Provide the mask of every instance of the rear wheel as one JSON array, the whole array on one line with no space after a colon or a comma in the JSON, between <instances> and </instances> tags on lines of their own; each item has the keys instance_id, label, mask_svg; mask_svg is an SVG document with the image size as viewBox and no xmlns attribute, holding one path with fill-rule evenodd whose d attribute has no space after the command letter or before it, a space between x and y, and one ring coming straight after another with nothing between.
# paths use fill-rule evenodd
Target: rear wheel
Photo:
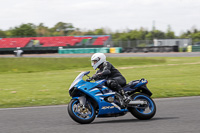
<instances>
[{"instance_id":1,"label":"rear wheel","mask_svg":"<svg viewBox=\"0 0 200 133\"><path fill-rule=\"evenodd\" d=\"M80 103L78 99L73 99L73 101L72 99L68 105L68 112L71 118L75 121L82 124L87 124L92 122L95 118L95 112L96 112L94 107L91 103L87 102L84 108Z\"/></svg>"},{"instance_id":2,"label":"rear wheel","mask_svg":"<svg viewBox=\"0 0 200 133\"><path fill-rule=\"evenodd\" d=\"M153 100L147 95L143 93L138 93L140 94L137 94L133 96L132 95L132 100L137 100L144 101L148 104L143 105L139 105L135 107L129 107L128 109L134 117L135 117L141 120L146 120L150 119L155 115L156 111L156 106Z\"/></svg>"}]
</instances>

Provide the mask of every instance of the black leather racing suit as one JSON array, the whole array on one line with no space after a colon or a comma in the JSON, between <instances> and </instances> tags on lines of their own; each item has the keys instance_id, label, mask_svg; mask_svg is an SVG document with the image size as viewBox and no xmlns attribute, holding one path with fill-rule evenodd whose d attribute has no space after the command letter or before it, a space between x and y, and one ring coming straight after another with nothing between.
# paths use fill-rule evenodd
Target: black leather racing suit
<instances>
[{"instance_id":1,"label":"black leather racing suit","mask_svg":"<svg viewBox=\"0 0 200 133\"><path fill-rule=\"evenodd\" d=\"M119 92L123 89L121 88L126 85L126 80L122 75L110 62L106 61L107 62L102 63L99 68L99 69L92 77L94 80L107 79L106 85L111 89L115 91Z\"/></svg>"}]
</instances>

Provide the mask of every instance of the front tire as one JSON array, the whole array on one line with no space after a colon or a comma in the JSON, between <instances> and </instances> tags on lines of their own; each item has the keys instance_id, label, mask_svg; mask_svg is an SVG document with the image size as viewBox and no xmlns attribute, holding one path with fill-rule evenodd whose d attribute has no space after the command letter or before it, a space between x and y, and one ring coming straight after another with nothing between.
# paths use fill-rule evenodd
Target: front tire
<instances>
[{"instance_id":1,"label":"front tire","mask_svg":"<svg viewBox=\"0 0 200 133\"><path fill-rule=\"evenodd\" d=\"M146 106L140 105L139 105L135 107L129 107L128 109L131 113L132 115L138 119L142 120L146 120L150 119L155 115L156 111L156 106L153 100L147 95L143 93L140 93L132 96L132 100L142 100L147 102L147 105Z\"/></svg>"},{"instance_id":2,"label":"front tire","mask_svg":"<svg viewBox=\"0 0 200 133\"><path fill-rule=\"evenodd\" d=\"M96 113L94 106L89 102L87 102L85 108L83 108L80 104L78 99L73 99L73 101L72 99L68 105L68 112L71 118L75 121L81 124L88 124L92 122L95 118L95 111Z\"/></svg>"}]
</instances>

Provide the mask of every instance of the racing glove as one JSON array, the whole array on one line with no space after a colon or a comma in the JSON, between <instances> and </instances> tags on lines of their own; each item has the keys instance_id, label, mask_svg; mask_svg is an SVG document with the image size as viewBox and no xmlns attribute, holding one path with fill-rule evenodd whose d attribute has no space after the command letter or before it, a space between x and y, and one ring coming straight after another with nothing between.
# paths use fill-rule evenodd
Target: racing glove
<instances>
[{"instance_id":1,"label":"racing glove","mask_svg":"<svg viewBox=\"0 0 200 133\"><path fill-rule=\"evenodd\" d=\"M102 78L101 73L97 73L95 74L91 77L95 80L101 79Z\"/></svg>"}]
</instances>

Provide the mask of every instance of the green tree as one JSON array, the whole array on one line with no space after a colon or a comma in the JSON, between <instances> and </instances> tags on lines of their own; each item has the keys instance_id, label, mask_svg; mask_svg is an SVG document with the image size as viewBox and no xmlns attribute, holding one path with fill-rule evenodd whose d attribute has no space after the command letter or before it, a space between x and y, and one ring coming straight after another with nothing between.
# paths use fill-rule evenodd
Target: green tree
<instances>
[{"instance_id":1,"label":"green tree","mask_svg":"<svg viewBox=\"0 0 200 133\"><path fill-rule=\"evenodd\" d=\"M14 27L16 28L9 30L11 31L11 35L14 36L23 37L32 36L36 36L35 27L36 26L31 23L27 23L29 24L23 24L18 27Z\"/></svg>"},{"instance_id":2,"label":"green tree","mask_svg":"<svg viewBox=\"0 0 200 133\"><path fill-rule=\"evenodd\" d=\"M82 36L85 34L78 29L80 28L75 28L77 29L71 32L70 33L71 36L75 35Z\"/></svg>"},{"instance_id":3,"label":"green tree","mask_svg":"<svg viewBox=\"0 0 200 133\"><path fill-rule=\"evenodd\" d=\"M118 40L127 41L125 40L130 40L130 34L123 32L125 33L121 33L118 39Z\"/></svg>"},{"instance_id":4,"label":"green tree","mask_svg":"<svg viewBox=\"0 0 200 133\"><path fill-rule=\"evenodd\" d=\"M84 35L95 35L95 32L91 30L90 30L86 32L84 32Z\"/></svg>"},{"instance_id":5,"label":"green tree","mask_svg":"<svg viewBox=\"0 0 200 133\"><path fill-rule=\"evenodd\" d=\"M193 41L193 43L200 42L200 32L195 33L191 34L191 37Z\"/></svg>"},{"instance_id":6,"label":"green tree","mask_svg":"<svg viewBox=\"0 0 200 133\"><path fill-rule=\"evenodd\" d=\"M142 40L143 36L142 38L143 35L141 31L135 30L131 30L133 31L129 32L129 36L128 34L129 40Z\"/></svg>"},{"instance_id":7,"label":"green tree","mask_svg":"<svg viewBox=\"0 0 200 133\"><path fill-rule=\"evenodd\" d=\"M105 34L104 29L97 29L94 31L95 35L105 35L106 33Z\"/></svg>"},{"instance_id":8,"label":"green tree","mask_svg":"<svg viewBox=\"0 0 200 133\"><path fill-rule=\"evenodd\" d=\"M5 30L6 36L7 37L12 37L12 33L11 30L7 30L6 32Z\"/></svg>"},{"instance_id":9,"label":"green tree","mask_svg":"<svg viewBox=\"0 0 200 133\"><path fill-rule=\"evenodd\" d=\"M145 35L145 39L148 40L153 40L154 38L152 32L149 32L149 33Z\"/></svg>"},{"instance_id":10,"label":"green tree","mask_svg":"<svg viewBox=\"0 0 200 133\"><path fill-rule=\"evenodd\" d=\"M188 39L186 38L191 38L191 34L183 33L179 36L179 38L183 38Z\"/></svg>"},{"instance_id":11,"label":"green tree","mask_svg":"<svg viewBox=\"0 0 200 133\"><path fill-rule=\"evenodd\" d=\"M139 31L141 35L141 39L144 40L146 40L146 36L149 32L149 31L145 29L142 27L141 27Z\"/></svg>"},{"instance_id":12,"label":"green tree","mask_svg":"<svg viewBox=\"0 0 200 133\"><path fill-rule=\"evenodd\" d=\"M155 30L154 32L153 30L153 34L154 38L160 39L164 39L165 37L165 33L159 30Z\"/></svg>"},{"instance_id":13,"label":"green tree","mask_svg":"<svg viewBox=\"0 0 200 133\"><path fill-rule=\"evenodd\" d=\"M149 33L145 35L145 37L147 40L160 39L164 39L165 37L165 33L159 30L153 30L155 31L147 32Z\"/></svg>"},{"instance_id":14,"label":"green tree","mask_svg":"<svg viewBox=\"0 0 200 133\"><path fill-rule=\"evenodd\" d=\"M171 26L169 24L168 27L166 34L165 35L166 40L167 39L174 39L175 38L175 34L174 33L171 29Z\"/></svg>"},{"instance_id":15,"label":"green tree","mask_svg":"<svg viewBox=\"0 0 200 133\"><path fill-rule=\"evenodd\" d=\"M2 38L6 37L6 35L5 31L1 30L0 31L0 38Z\"/></svg>"},{"instance_id":16,"label":"green tree","mask_svg":"<svg viewBox=\"0 0 200 133\"><path fill-rule=\"evenodd\" d=\"M70 23L59 22L50 30L52 31L54 35L66 35L70 34L70 32L74 31L74 26Z\"/></svg>"},{"instance_id":17,"label":"green tree","mask_svg":"<svg viewBox=\"0 0 200 133\"><path fill-rule=\"evenodd\" d=\"M49 36L50 34L50 30L48 29L49 28L43 25L45 24L41 23L37 26L36 25L36 29L35 29L37 36Z\"/></svg>"}]
</instances>

